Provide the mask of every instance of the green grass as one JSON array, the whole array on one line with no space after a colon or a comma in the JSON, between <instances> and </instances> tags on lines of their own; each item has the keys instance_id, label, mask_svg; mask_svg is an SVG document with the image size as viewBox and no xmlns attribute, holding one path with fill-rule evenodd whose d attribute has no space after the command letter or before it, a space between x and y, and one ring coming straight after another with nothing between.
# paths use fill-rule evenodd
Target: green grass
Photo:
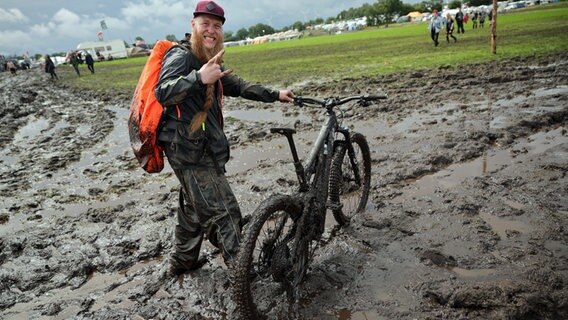
<instances>
[{"instance_id":1,"label":"green grass","mask_svg":"<svg viewBox=\"0 0 568 320\"><path fill-rule=\"evenodd\" d=\"M487 21L484 29L473 30L470 22L465 27L465 34L454 34L458 39L457 43L446 44L444 30L440 35L440 46L434 48L427 29L427 23L394 24L386 28L369 28L363 31L334 35L329 35L240 47L226 48L225 65L246 80L276 86L286 86L306 81L322 79L338 79L386 74L403 71L476 63L499 60L520 56L542 55L568 51L568 1L554 4L537 6L505 14L499 14L497 18L497 54L491 52L490 26ZM88 74L86 66L81 66L83 76L79 78L75 76L71 67L67 66L58 67L64 83L81 88L129 93L133 91L146 58L140 57L95 64L96 75Z\"/></svg>"}]
</instances>

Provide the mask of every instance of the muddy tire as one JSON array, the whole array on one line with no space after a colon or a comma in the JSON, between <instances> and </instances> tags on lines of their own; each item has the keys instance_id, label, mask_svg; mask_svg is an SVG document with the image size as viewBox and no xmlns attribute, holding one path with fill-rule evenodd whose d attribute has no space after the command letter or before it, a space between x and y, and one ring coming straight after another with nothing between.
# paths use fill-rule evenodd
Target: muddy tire
<instances>
[{"instance_id":1,"label":"muddy tire","mask_svg":"<svg viewBox=\"0 0 568 320\"><path fill-rule=\"evenodd\" d=\"M287 275L291 267L291 257L294 251L293 247L296 233L294 222L301 215L302 209L301 203L297 197L286 195L274 195L261 203L254 213L251 220L243 232L241 247L233 271L234 295L238 319L261 319L275 307L275 301L273 297L282 293L282 283L286 281Z\"/></svg>"},{"instance_id":2,"label":"muddy tire","mask_svg":"<svg viewBox=\"0 0 568 320\"><path fill-rule=\"evenodd\" d=\"M342 226L349 224L350 219L356 214L365 210L368 199L370 187L371 169L371 160L369 147L365 137L361 134L357 133L352 133L351 140L354 151L353 159L349 154L347 145L345 141L338 141L334 151L330 175L329 190L329 196L334 217L338 224ZM354 166L359 167L359 179L355 178Z\"/></svg>"}]
</instances>

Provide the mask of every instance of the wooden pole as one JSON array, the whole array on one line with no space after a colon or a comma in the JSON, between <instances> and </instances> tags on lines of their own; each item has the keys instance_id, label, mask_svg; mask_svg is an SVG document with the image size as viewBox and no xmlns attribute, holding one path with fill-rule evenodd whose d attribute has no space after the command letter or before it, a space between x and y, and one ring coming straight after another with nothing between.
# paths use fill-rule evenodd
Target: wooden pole
<instances>
[{"instance_id":1,"label":"wooden pole","mask_svg":"<svg viewBox=\"0 0 568 320\"><path fill-rule=\"evenodd\" d=\"M496 36L497 38L496 31L497 11L497 0L493 0L492 16L491 27L491 41L492 53L496 55Z\"/></svg>"}]
</instances>

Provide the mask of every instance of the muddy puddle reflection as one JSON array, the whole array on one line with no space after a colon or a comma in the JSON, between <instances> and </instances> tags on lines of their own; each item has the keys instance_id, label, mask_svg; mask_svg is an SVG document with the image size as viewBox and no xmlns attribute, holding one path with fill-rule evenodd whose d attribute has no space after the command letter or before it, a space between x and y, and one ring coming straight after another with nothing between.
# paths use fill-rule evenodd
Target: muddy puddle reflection
<instances>
[{"instance_id":1,"label":"muddy puddle reflection","mask_svg":"<svg viewBox=\"0 0 568 320\"><path fill-rule=\"evenodd\" d=\"M232 118L247 122L248 121L276 122L280 122L284 119L292 123L296 121L307 121L311 118L305 115L298 115L292 116L285 114L282 110L276 109L268 110L254 109L242 110L238 109L225 112L224 111L224 115L227 119Z\"/></svg>"},{"instance_id":2,"label":"muddy puddle reflection","mask_svg":"<svg viewBox=\"0 0 568 320\"><path fill-rule=\"evenodd\" d=\"M409 185L408 189L402 195L392 200L395 202L402 202L406 199L433 195L437 189L442 188L447 190L461 183L468 178L489 175L511 164L515 161L515 153L519 153L523 156L534 155L542 153L557 146L568 143L568 137L562 134L562 127L558 129L533 135L522 141L509 150L489 150L481 157L469 162L456 164L451 165L445 169L431 175L427 175L415 181L408 181ZM511 202L509 199L509 203L512 207L521 208L522 204Z\"/></svg>"}]
</instances>

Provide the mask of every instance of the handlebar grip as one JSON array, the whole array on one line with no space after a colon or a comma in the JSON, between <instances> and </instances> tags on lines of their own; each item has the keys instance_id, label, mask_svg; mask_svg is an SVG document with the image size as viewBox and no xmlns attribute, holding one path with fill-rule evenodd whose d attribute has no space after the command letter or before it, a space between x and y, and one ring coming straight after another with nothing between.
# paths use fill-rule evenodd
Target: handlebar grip
<instances>
[{"instance_id":1,"label":"handlebar grip","mask_svg":"<svg viewBox=\"0 0 568 320\"><path fill-rule=\"evenodd\" d=\"M295 98L294 96L294 104L301 107L307 104L316 105L321 105L321 106L325 105L325 101L316 99L317 98L304 97L300 96L296 96Z\"/></svg>"}]
</instances>

